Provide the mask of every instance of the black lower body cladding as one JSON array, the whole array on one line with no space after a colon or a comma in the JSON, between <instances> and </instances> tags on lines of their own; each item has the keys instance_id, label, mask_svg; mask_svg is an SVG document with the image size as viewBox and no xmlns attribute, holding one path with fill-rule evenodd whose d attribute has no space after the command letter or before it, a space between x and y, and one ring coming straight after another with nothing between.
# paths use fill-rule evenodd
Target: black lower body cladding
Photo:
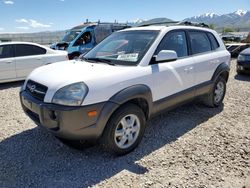
<instances>
[{"instance_id":1,"label":"black lower body cladding","mask_svg":"<svg viewBox=\"0 0 250 188\"><path fill-rule=\"evenodd\" d=\"M117 104L110 102L104 102L86 106L77 107L73 107L51 104L45 103L40 101L29 95L25 90L20 93L20 98L23 110L37 125L45 127L47 129L55 135L62 138L78 140L79 139L94 140L98 139L101 135L108 119L113 112L118 106ZM87 113L92 111L96 111L98 115L89 117ZM104 105L106 110L103 111Z\"/></svg>"}]
</instances>

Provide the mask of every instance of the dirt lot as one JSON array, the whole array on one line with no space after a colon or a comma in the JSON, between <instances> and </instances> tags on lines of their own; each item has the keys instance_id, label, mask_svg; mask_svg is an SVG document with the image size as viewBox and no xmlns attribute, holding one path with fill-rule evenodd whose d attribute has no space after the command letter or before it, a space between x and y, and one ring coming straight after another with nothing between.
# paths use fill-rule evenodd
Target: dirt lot
<instances>
[{"instance_id":1,"label":"dirt lot","mask_svg":"<svg viewBox=\"0 0 250 188\"><path fill-rule=\"evenodd\" d=\"M159 116L151 120L141 144L134 152L122 157L115 157L105 152L98 146L79 151L66 147L46 131L41 128L36 127L34 123L25 116L21 109L18 96L19 89L22 83L0 84L0 91L1 106L0 111L0 187L85 187L89 186L104 187L232 187L236 188L246 186L250 175L250 76L236 76L235 69L235 61L232 61L231 72L226 96L223 107L216 109L205 108L201 103L189 104Z\"/></svg>"}]
</instances>

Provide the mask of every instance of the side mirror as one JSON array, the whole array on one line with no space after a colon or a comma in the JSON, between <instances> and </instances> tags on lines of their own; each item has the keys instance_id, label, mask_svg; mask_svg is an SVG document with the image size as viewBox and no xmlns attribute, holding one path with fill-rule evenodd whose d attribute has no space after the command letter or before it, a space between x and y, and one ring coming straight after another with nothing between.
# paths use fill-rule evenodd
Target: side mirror
<instances>
[{"instance_id":1,"label":"side mirror","mask_svg":"<svg viewBox=\"0 0 250 188\"><path fill-rule=\"evenodd\" d=\"M161 50L156 57L155 61L158 62L163 62L174 61L178 59L177 53L175 51L169 50Z\"/></svg>"}]
</instances>

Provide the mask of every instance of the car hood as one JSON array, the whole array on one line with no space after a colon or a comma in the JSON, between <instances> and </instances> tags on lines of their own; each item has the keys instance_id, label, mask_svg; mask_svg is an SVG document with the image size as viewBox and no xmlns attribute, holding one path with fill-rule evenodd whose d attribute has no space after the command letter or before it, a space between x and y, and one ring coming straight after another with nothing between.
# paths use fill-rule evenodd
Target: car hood
<instances>
[{"instance_id":1,"label":"car hood","mask_svg":"<svg viewBox=\"0 0 250 188\"><path fill-rule=\"evenodd\" d=\"M248 48L244 50L239 54L244 55L250 55L250 48Z\"/></svg>"},{"instance_id":2,"label":"car hood","mask_svg":"<svg viewBox=\"0 0 250 188\"><path fill-rule=\"evenodd\" d=\"M138 77L138 67L124 66L116 66L100 63L91 63L83 61L77 60L72 60L70 61L59 62L48 65L43 66L36 69L30 74L26 80L32 80L48 87L48 91L45 98L45 102L50 102L53 96L57 90L65 86L75 83L80 82L84 82L89 88L90 92L98 88L105 88L109 87L113 84L117 83L121 84L124 81L128 79L128 74L130 75L129 78ZM24 86L25 89L26 82Z\"/></svg>"},{"instance_id":3,"label":"car hood","mask_svg":"<svg viewBox=\"0 0 250 188\"><path fill-rule=\"evenodd\" d=\"M72 61L67 61L59 62L48 65L43 66L36 69L29 75L28 79L30 79L37 82L42 84L50 88L53 87L63 87L63 86L78 82L82 82L88 83L97 79L101 79L105 77L108 77L115 74L119 74L124 71L128 70L128 68L124 66L114 66L106 64L100 63L91 63L83 61L77 60L70 60Z\"/></svg>"}]
</instances>

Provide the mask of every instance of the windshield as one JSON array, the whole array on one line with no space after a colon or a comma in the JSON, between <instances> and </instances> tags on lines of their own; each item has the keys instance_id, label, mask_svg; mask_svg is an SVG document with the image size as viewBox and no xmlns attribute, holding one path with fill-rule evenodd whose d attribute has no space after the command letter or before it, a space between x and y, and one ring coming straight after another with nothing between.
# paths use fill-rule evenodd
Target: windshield
<instances>
[{"instance_id":1,"label":"windshield","mask_svg":"<svg viewBox=\"0 0 250 188\"><path fill-rule=\"evenodd\" d=\"M80 30L70 30L70 32L69 30L63 38L62 41L65 42L70 42L74 40L81 32Z\"/></svg>"},{"instance_id":2,"label":"windshield","mask_svg":"<svg viewBox=\"0 0 250 188\"><path fill-rule=\"evenodd\" d=\"M112 64L127 65L137 65L142 58L145 54L151 45L153 43L159 32L160 31L140 31L136 30L138 31L123 31L114 33L108 37L103 41L84 56L85 60L92 60L101 61L105 60L111 62Z\"/></svg>"}]
</instances>

